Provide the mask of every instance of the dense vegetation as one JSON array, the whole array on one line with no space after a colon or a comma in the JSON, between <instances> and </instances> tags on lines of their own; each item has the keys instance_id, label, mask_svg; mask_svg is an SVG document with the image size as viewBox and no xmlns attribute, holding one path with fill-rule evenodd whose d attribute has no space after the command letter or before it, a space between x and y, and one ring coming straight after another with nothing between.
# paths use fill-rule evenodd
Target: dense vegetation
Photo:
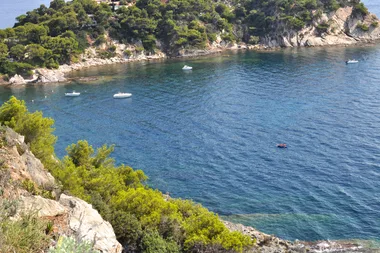
<instances>
[{"instance_id":1,"label":"dense vegetation","mask_svg":"<svg viewBox=\"0 0 380 253\"><path fill-rule=\"evenodd\" d=\"M114 228L117 238L122 244L126 252L168 253L185 252L242 252L254 243L249 237L236 232L231 232L227 229L216 215L200 205L189 200L173 199L146 185L147 176L140 170L136 170L124 165L117 166L110 155L113 151L113 146L102 146L95 151L86 141L81 140L67 148L67 155L61 161L55 157L53 148L56 138L52 133L54 120L48 118L44 118L41 112L29 113L24 102L12 97L0 107L0 124L14 128L19 133L25 135L25 139L37 157L42 159L44 164L61 184L62 189L89 202L97 209L104 219L110 221ZM42 243L47 239L41 236ZM31 193L38 194L38 190Z\"/></svg>"},{"instance_id":2,"label":"dense vegetation","mask_svg":"<svg viewBox=\"0 0 380 253\"><path fill-rule=\"evenodd\" d=\"M11 75L18 73L24 75L30 75L32 69L39 67L56 68L60 64L78 61L78 56L88 45L99 45L107 41L105 35L107 34L123 43L132 43L141 42L143 47L137 47L136 51L140 52L144 50L148 53L154 52L158 46L170 55L176 55L181 48L204 48L209 44L217 40L218 36L226 42L235 41L242 41L253 44L257 43L261 37L280 28L285 31L289 29L298 30L311 23L313 19L318 17L324 12L334 11L340 7L350 5L354 6L355 15L365 15L369 12L359 0L236 0L228 1L206 0L137 0L131 7L123 6L115 11L112 7L104 3L98 5L92 0L75 0L66 3L62 0L53 0L49 8L43 5L36 9L18 17L14 27L0 30L0 73ZM110 57L114 55L114 48L110 47L98 52L101 57ZM133 53L127 50L124 54L128 56ZM126 4L126 0L120 2Z\"/></svg>"}]
</instances>

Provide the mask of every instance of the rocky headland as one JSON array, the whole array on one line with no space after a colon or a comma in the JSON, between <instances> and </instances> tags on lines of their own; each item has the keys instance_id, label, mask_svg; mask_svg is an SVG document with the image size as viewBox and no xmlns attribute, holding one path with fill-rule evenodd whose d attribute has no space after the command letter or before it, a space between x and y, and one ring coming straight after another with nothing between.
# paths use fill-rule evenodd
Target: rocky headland
<instances>
[{"instance_id":1,"label":"rocky headland","mask_svg":"<svg viewBox=\"0 0 380 253\"><path fill-rule=\"evenodd\" d=\"M50 83L67 82L71 80L65 77L67 73L95 66L125 63L136 61L145 61L163 59L175 57L197 57L220 53L227 50L273 50L281 48L298 47L344 46L371 44L376 43L380 38L380 27L379 19L373 14L369 13L367 14L357 13L353 6L347 6L328 13L322 13L309 24L298 30L288 28L285 23L279 22L273 31L261 37L259 43L255 45L247 44L243 42L237 43L223 41L220 35L204 49L187 49L179 50L175 56L165 54L160 41L156 42L157 49L154 54L136 50L142 47L142 41L136 41L130 44L122 44L106 35L106 42L98 46L93 46L86 49L85 53L81 54L77 62L69 64L61 65L56 69L39 68L33 71L33 76L29 78L24 78L20 75L16 75L10 78L9 81L2 81L0 84L7 85L18 85L38 83ZM115 54L110 58L100 57L98 53L98 49L104 50L110 47L115 47Z\"/></svg>"}]
</instances>

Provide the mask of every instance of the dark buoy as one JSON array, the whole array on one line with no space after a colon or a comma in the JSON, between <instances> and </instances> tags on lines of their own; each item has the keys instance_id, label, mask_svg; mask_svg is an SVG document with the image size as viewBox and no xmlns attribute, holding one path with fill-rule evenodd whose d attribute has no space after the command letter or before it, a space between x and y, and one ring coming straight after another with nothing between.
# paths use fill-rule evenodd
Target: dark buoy
<instances>
[{"instance_id":1,"label":"dark buoy","mask_svg":"<svg viewBox=\"0 0 380 253\"><path fill-rule=\"evenodd\" d=\"M281 143L276 145L278 148L287 148L287 144L284 143Z\"/></svg>"}]
</instances>

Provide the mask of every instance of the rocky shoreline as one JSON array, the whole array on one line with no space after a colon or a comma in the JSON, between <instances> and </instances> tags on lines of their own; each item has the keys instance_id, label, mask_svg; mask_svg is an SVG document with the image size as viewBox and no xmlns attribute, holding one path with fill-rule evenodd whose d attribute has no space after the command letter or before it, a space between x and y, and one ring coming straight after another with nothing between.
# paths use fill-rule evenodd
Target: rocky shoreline
<instances>
[{"instance_id":1,"label":"rocky shoreline","mask_svg":"<svg viewBox=\"0 0 380 253\"><path fill-rule=\"evenodd\" d=\"M123 52L128 46L113 41L109 44L116 46L116 56L108 59L103 59L96 56L96 48L88 48L85 53L81 55L79 62L68 65L62 65L57 69L37 68L34 72L33 76L29 79L24 79L21 75L16 75L7 81L0 81L0 85L20 85L40 83L63 83L72 81L72 78L67 78L65 74L72 72L92 67L109 65L114 64L121 64L139 61L147 61L167 59L170 57L160 51L154 54L148 55L143 53L135 54L129 57L125 56ZM176 58L183 58L198 57L216 54L219 54L228 50L244 50L248 49L259 50L268 50L262 46L248 46L243 43L238 44L232 44L221 47L220 46L202 50L182 50Z\"/></svg>"},{"instance_id":2,"label":"rocky shoreline","mask_svg":"<svg viewBox=\"0 0 380 253\"><path fill-rule=\"evenodd\" d=\"M2 80L0 75L0 85L6 86L11 85L23 85L41 83L65 83L77 80L85 82L95 81L99 78L94 77L86 78L69 78L66 76L68 73L92 67L101 66L105 66L115 64L122 64L140 61L149 61L169 59L174 57L169 57L160 52L160 53L153 55L149 55L141 54L136 57L128 58L121 56L113 57L108 59L104 59L95 57L91 58L87 58L83 57L81 62L70 64L72 65L62 65L57 69L53 69L41 68L35 69L32 78L26 79L19 75L16 75L9 79L9 81ZM219 54L229 51L245 50L264 51L275 51L280 49L293 47L272 46L262 45L247 45L243 43L227 48L218 48L220 47L202 50L186 50L182 51L182 54L174 58L182 58L201 57ZM364 41L358 41L353 44L334 44L310 46L308 47L337 47L360 46L371 46L376 45L380 38Z\"/></svg>"},{"instance_id":3,"label":"rocky shoreline","mask_svg":"<svg viewBox=\"0 0 380 253\"><path fill-rule=\"evenodd\" d=\"M257 242L252 252L269 253L322 253L326 252L331 253L380 253L380 249L372 248L365 244L366 241L346 240L338 241L334 241L327 240L311 242L301 241L296 240L295 242L281 239L275 236L266 234L259 231L252 227L242 225L226 221L223 221L227 228L232 231L237 231L249 236Z\"/></svg>"}]
</instances>

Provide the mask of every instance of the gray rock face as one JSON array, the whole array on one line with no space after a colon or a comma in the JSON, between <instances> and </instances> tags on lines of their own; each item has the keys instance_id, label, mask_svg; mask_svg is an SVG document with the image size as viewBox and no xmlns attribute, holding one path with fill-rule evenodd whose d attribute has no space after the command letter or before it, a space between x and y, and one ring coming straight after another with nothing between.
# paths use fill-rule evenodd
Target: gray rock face
<instances>
[{"instance_id":1,"label":"gray rock face","mask_svg":"<svg viewBox=\"0 0 380 253\"><path fill-rule=\"evenodd\" d=\"M59 202L39 196L33 196L22 186L24 182L32 183L40 189L51 190L55 189L55 179L50 173L45 170L43 165L32 153L24 142L24 137L18 134L11 129L4 127L0 133L0 138L4 138L4 145L0 147L0 160L4 161L3 168L7 168L7 176L4 181L0 176L0 187L3 191L1 198L6 198L18 200L20 204L17 209L16 219L22 214L35 212L41 217L48 217L59 222L54 224L60 235L72 236L80 241L88 241L93 243L95 249L101 252L114 253L121 253L122 247L117 241L112 227L109 222L104 221L100 215L91 205L80 199L62 194Z\"/></svg>"},{"instance_id":2,"label":"gray rock face","mask_svg":"<svg viewBox=\"0 0 380 253\"><path fill-rule=\"evenodd\" d=\"M319 18L314 20L311 25L305 27L299 31L291 30L283 31L283 24L279 24L277 31L276 31L261 38L261 42L266 46L271 47L288 47L311 46L342 45L350 45L360 43L367 43L375 40L380 39L380 27L375 27L371 24L375 21L379 21L375 15L369 14L365 16L353 13L353 7L343 7L345 8L340 8L335 12L324 14ZM317 28L319 24L328 24L328 28L325 32L321 33ZM363 24L368 27L368 31L364 31L359 26Z\"/></svg>"},{"instance_id":3,"label":"gray rock face","mask_svg":"<svg viewBox=\"0 0 380 253\"><path fill-rule=\"evenodd\" d=\"M46 199L40 196L28 196L26 197L22 196L20 200L21 204L21 208L18 210L20 211L22 210L23 212L28 213L33 212L37 212L38 216L42 217L63 215L66 211L66 209L60 204L56 201L48 199Z\"/></svg>"},{"instance_id":4,"label":"gray rock face","mask_svg":"<svg viewBox=\"0 0 380 253\"><path fill-rule=\"evenodd\" d=\"M26 82L22 76L16 74L14 77L10 78L9 83L12 84L16 84L14 85L21 84L26 84Z\"/></svg>"},{"instance_id":5,"label":"gray rock face","mask_svg":"<svg viewBox=\"0 0 380 253\"><path fill-rule=\"evenodd\" d=\"M91 205L80 199L62 194L60 198L59 203L65 207L68 211L69 217L69 226L74 233L77 239L89 241L94 243L94 249L98 250L102 252L115 253L119 253L122 251L122 247L119 242L117 242L113 229L109 222L104 221L100 215Z\"/></svg>"},{"instance_id":6,"label":"gray rock face","mask_svg":"<svg viewBox=\"0 0 380 253\"><path fill-rule=\"evenodd\" d=\"M68 80L64 77L64 73L58 70L39 69L38 70L37 68L36 73L39 77L38 80L38 82L48 83L61 82L65 82Z\"/></svg>"},{"instance_id":7,"label":"gray rock face","mask_svg":"<svg viewBox=\"0 0 380 253\"><path fill-rule=\"evenodd\" d=\"M11 169L11 174L16 178L29 179L35 183L39 186L45 189L53 189L55 184L55 180L53 176L45 169L43 165L33 154L28 147L24 142L25 137L20 135L10 128L6 128L6 132L5 137L7 143L10 149L8 151L10 156L6 159L8 164Z\"/></svg>"},{"instance_id":8,"label":"gray rock face","mask_svg":"<svg viewBox=\"0 0 380 253\"><path fill-rule=\"evenodd\" d=\"M21 157L21 161L22 161L26 171L28 172L31 177L32 181L36 183L37 185L41 186L45 189L49 189L49 190L53 189L55 184L55 180L53 176L48 172L45 170L43 164L28 150L26 150L24 154Z\"/></svg>"}]
</instances>

